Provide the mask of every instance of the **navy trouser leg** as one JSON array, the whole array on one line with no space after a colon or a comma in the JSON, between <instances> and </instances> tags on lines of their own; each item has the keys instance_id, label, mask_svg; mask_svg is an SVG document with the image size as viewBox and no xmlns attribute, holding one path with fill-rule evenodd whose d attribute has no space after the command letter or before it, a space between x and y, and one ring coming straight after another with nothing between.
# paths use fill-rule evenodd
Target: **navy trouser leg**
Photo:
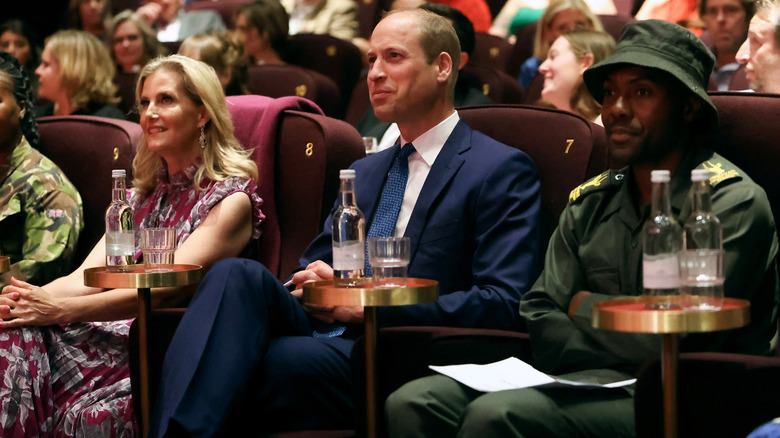
<instances>
[{"instance_id":1,"label":"navy trouser leg","mask_svg":"<svg viewBox=\"0 0 780 438\"><path fill-rule=\"evenodd\" d=\"M262 364L271 337L285 335L307 335L312 332L308 317L298 302L265 267L255 261L243 259L226 259L215 264L202 281L177 330L165 357L162 380L150 426L150 437L163 437L170 427L187 435L200 437L217 436L224 427L225 419L238 409L253 387L247 383L252 381Z\"/></svg>"},{"instance_id":2,"label":"navy trouser leg","mask_svg":"<svg viewBox=\"0 0 780 438\"><path fill-rule=\"evenodd\" d=\"M262 432L272 432L296 430L352 429L354 424L351 373L349 357L354 341L342 338L316 338L308 336L283 336L270 341L262 372L262 381L254 408L260 417L256 423Z\"/></svg>"}]
</instances>

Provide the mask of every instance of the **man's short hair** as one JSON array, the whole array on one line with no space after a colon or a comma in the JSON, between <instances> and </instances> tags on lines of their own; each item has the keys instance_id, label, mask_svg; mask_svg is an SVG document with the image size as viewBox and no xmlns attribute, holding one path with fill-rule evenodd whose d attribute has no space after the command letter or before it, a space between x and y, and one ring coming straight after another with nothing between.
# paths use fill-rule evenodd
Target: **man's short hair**
<instances>
[{"instance_id":1,"label":"man's short hair","mask_svg":"<svg viewBox=\"0 0 780 438\"><path fill-rule=\"evenodd\" d=\"M476 45L476 37L474 28L472 22L460 11L450 6L440 3L429 3L419 6L420 9L427 10L450 20L459 40L461 51L470 55L474 52Z\"/></svg>"},{"instance_id":2,"label":"man's short hair","mask_svg":"<svg viewBox=\"0 0 780 438\"><path fill-rule=\"evenodd\" d=\"M780 46L780 0L758 0L755 12L755 14L772 24L774 28L774 37L776 46Z\"/></svg>"}]
</instances>

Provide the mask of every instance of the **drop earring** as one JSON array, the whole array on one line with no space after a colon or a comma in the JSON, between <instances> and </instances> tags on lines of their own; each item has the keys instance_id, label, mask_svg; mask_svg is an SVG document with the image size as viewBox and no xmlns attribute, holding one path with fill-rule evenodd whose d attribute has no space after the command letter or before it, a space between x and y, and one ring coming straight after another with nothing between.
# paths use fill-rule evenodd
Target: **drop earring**
<instances>
[{"instance_id":1,"label":"drop earring","mask_svg":"<svg viewBox=\"0 0 780 438\"><path fill-rule=\"evenodd\" d=\"M205 125L200 127L201 130L199 138L199 142L201 149L205 149L206 145Z\"/></svg>"}]
</instances>

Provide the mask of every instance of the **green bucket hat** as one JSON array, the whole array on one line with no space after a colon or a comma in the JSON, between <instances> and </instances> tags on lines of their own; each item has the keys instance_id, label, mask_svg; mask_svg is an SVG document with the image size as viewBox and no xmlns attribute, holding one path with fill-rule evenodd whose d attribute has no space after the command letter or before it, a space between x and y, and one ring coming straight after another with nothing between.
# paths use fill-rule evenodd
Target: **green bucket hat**
<instances>
[{"instance_id":1,"label":"green bucket hat","mask_svg":"<svg viewBox=\"0 0 780 438\"><path fill-rule=\"evenodd\" d=\"M717 110L707 94L710 74L713 70L715 59L711 52L695 34L676 24L661 20L643 20L626 24L621 33L619 41L612 56L592 66L583 73L583 79L590 93L601 104L604 94L603 85L608 75L617 66L627 64L651 68L667 72L676 78L687 88L701 99L709 127L714 129L718 124Z\"/></svg>"}]
</instances>

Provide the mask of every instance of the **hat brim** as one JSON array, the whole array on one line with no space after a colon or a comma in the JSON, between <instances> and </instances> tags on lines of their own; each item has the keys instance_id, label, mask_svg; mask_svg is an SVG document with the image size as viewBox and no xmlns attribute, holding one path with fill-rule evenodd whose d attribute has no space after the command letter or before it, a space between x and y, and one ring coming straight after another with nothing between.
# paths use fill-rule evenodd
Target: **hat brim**
<instances>
[{"instance_id":1,"label":"hat brim","mask_svg":"<svg viewBox=\"0 0 780 438\"><path fill-rule=\"evenodd\" d=\"M604 84L609 74L619 67L628 65L632 65L659 70L669 73L682 83L689 90L703 101L706 119L710 128L718 127L718 117L717 110L708 95L706 89L701 87L698 80L690 75L690 73L680 68L678 64L665 59L663 57L650 55L646 52L618 51L610 57L587 69L583 74L583 79L588 90L597 102L603 103L604 91Z\"/></svg>"}]
</instances>

